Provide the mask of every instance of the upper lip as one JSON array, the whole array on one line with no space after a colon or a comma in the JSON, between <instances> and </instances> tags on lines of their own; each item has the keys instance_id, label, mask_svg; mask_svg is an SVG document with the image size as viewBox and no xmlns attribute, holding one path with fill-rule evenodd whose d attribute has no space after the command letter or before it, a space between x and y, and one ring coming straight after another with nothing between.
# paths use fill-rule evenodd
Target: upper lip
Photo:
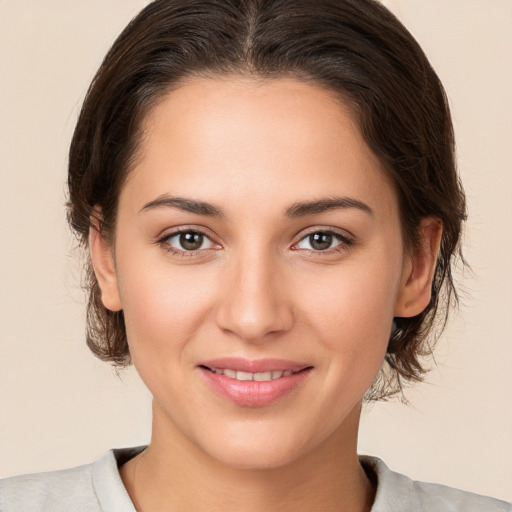
<instances>
[{"instance_id":1,"label":"upper lip","mask_svg":"<svg viewBox=\"0 0 512 512\"><path fill-rule=\"evenodd\" d=\"M306 368L311 367L311 365L293 361L281 359L262 359L252 360L236 357L223 357L200 362L197 366L205 366L211 369L231 369L237 371L256 373L272 371L283 371L290 370L294 372L297 372Z\"/></svg>"}]
</instances>

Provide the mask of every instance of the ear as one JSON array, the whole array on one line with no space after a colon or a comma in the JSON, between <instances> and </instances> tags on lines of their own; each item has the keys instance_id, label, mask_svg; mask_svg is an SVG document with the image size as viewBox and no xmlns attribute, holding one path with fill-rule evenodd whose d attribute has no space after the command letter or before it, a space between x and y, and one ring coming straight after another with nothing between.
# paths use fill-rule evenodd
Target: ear
<instances>
[{"instance_id":1,"label":"ear","mask_svg":"<svg viewBox=\"0 0 512 512\"><path fill-rule=\"evenodd\" d=\"M411 317L420 314L429 304L431 297L431 288L439 250L442 233L442 224L440 220L431 216L422 220L419 227L418 240L406 257L400 287L395 306L395 317Z\"/></svg>"},{"instance_id":2,"label":"ear","mask_svg":"<svg viewBox=\"0 0 512 512\"><path fill-rule=\"evenodd\" d=\"M100 231L97 219L91 218L91 225L89 229L89 235L88 239L91 258L95 274L100 287L103 305L108 309L112 311L120 311L122 307L119 294L117 277L111 245L106 241Z\"/></svg>"}]
</instances>

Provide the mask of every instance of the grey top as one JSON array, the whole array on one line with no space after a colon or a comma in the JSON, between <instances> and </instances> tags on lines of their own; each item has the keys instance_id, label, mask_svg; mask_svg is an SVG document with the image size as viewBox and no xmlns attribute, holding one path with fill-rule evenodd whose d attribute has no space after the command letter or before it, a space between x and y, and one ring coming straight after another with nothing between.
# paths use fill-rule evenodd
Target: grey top
<instances>
[{"instance_id":1,"label":"grey top","mask_svg":"<svg viewBox=\"0 0 512 512\"><path fill-rule=\"evenodd\" d=\"M119 475L118 467L142 451L144 447L111 450L94 463L59 471L22 475L0 480L0 512L136 512ZM367 473L373 476L377 484L377 494L371 512L512 512L512 504L441 485L414 481L405 476L392 471L378 458L361 455L360 460Z\"/></svg>"}]
</instances>

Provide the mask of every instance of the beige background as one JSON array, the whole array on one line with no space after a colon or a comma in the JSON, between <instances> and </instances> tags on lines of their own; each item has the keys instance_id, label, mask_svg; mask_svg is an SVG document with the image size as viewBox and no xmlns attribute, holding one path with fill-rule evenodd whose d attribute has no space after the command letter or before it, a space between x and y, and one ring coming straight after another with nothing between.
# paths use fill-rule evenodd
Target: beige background
<instances>
[{"instance_id":1,"label":"beige background","mask_svg":"<svg viewBox=\"0 0 512 512\"><path fill-rule=\"evenodd\" d=\"M110 44L125 24L146 2L139 0L0 0L0 327L0 477L17 473L58 468L92 461L108 448L146 443L149 437L150 421L149 396L132 370L120 380L89 354L83 341L84 310L77 266L64 219L66 153L78 109L92 75ZM382 456L391 467L419 479L437 481L512 500L512 178L512 67L512 2L508 0L387 0L389 5L419 40L443 80L451 100L458 141L460 169L469 197L470 219L466 235L466 254L475 274L462 277L466 292L462 312L451 322L438 348L438 367L424 384L409 392L412 407L395 403L379 404L364 412L359 451Z\"/></svg>"}]
</instances>

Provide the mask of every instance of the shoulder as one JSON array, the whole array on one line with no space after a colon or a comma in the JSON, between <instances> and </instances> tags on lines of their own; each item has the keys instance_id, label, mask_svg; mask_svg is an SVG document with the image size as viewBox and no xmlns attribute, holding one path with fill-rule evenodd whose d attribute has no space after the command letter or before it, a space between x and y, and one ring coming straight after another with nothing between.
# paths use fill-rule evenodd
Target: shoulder
<instances>
[{"instance_id":1,"label":"shoulder","mask_svg":"<svg viewBox=\"0 0 512 512\"><path fill-rule=\"evenodd\" d=\"M412 490L415 500L426 510L446 510L446 512L511 512L512 508L511 504L500 500L450 487L438 484L413 481L412 486Z\"/></svg>"},{"instance_id":2,"label":"shoulder","mask_svg":"<svg viewBox=\"0 0 512 512\"><path fill-rule=\"evenodd\" d=\"M92 479L92 464L64 470L22 475L0 480L0 512L24 512L29 511L34 512L67 510L71 511L86 510L91 512L101 511L94 490Z\"/></svg>"},{"instance_id":3,"label":"shoulder","mask_svg":"<svg viewBox=\"0 0 512 512\"><path fill-rule=\"evenodd\" d=\"M12 477L0 480L0 512L100 512L108 510L116 510L116 512L135 512L134 508L124 487L118 471L118 464L120 460L126 460L142 449L140 448L128 449L110 450L96 462L63 470L22 475Z\"/></svg>"},{"instance_id":4,"label":"shoulder","mask_svg":"<svg viewBox=\"0 0 512 512\"><path fill-rule=\"evenodd\" d=\"M383 461L375 457L363 456L359 458L366 471L372 473L377 481L377 492L374 505L371 512L408 512L412 509L416 512L430 511L441 512L512 512L512 504L485 496L438 484L415 481L403 475L390 470Z\"/></svg>"}]
</instances>

